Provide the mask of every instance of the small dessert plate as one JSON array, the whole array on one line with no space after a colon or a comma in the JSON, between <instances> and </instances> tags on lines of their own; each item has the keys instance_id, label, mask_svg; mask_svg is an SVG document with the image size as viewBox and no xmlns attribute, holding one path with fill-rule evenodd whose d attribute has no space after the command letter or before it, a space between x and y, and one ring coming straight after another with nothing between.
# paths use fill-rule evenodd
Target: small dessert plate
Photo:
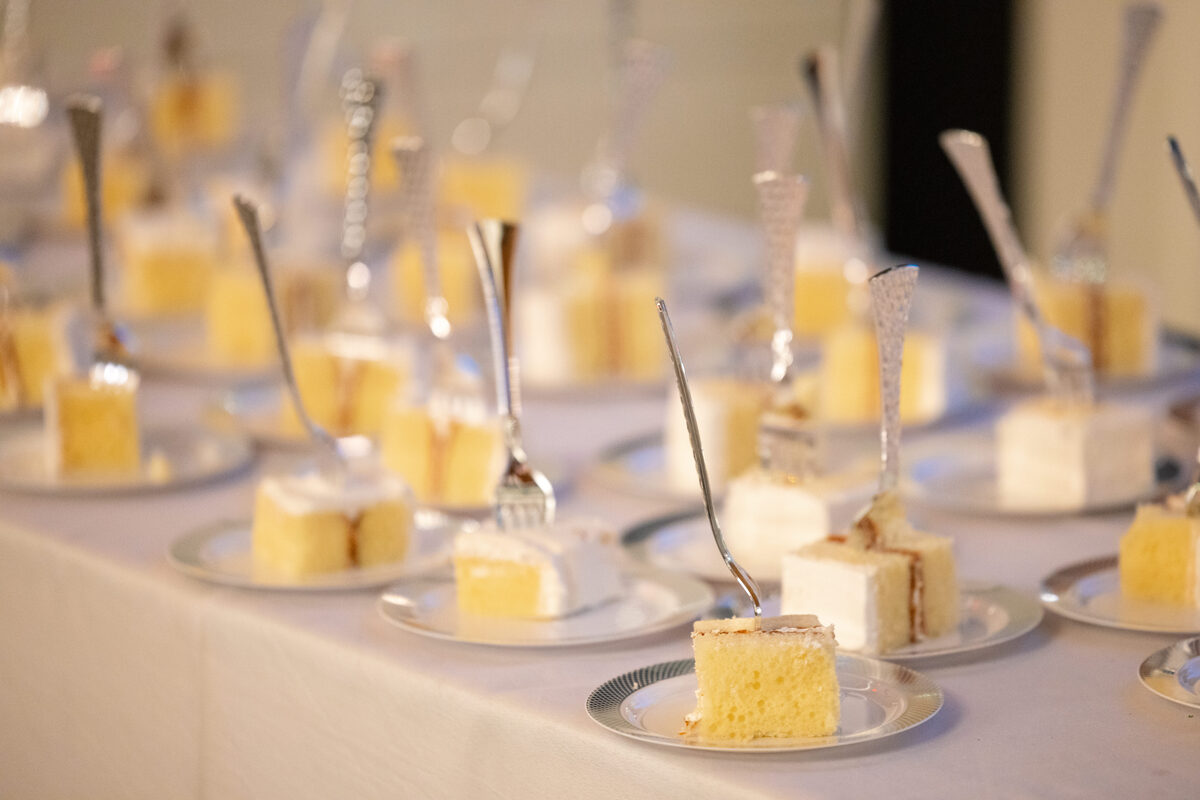
<instances>
[{"instance_id":1,"label":"small dessert plate","mask_svg":"<svg viewBox=\"0 0 1200 800\"><path fill-rule=\"evenodd\" d=\"M1018 638L1037 627L1044 615L1044 610L1035 599L1008 587L963 581L960 585L961 618L957 629L943 636L918 642L880 656L891 661L907 661L966 653L997 645Z\"/></svg>"},{"instance_id":2,"label":"small dessert plate","mask_svg":"<svg viewBox=\"0 0 1200 800\"><path fill-rule=\"evenodd\" d=\"M449 563L451 542L454 533L461 525L439 514L422 511L416 515L409 556L403 561L369 568L356 568L298 579L254 567L251 554L251 520L220 522L180 536L168 545L167 556L172 566L186 575L212 583L249 589L308 592L338 591L378 588L400 579L436 570Z\"/></svg>"},{"instance_id":3,"label":"small dessert plate","mask_svg":"<svg viewBox=\"0 0 1200 800\"><path fill-rule=\"evenodd\" d=\"M146 429L142 435L144 463L140 471L131 474L96 477L61 477L47 469L45 454L45 434L40 423L9 426L0 436L0 490L45 495L90 495L149 492L178 489L217 480L236 473L249 466L253 459L253 450L248 441L240 435L199 427L182 426Z\"/></svg>"},{"instance_id":4,"label":"small dessert plate","mask_svg":"<svg viewBox=\"0 0 1200 800\"><path fill-rule=\"evenodd\" d=\"M1194 448L1186 439L1163 428L1158 437L1154 481L1146 486L1132 486L1120 495L1098 498L1083 506L1039 506L1013 503L1000 496L996 471L994 438L988 430L949 435L934 442L926 442L910 462L903 488L905 496L914 503L933 509L965 514L1019 517L1048 517L1111 512L1130 508L1138 503L1153 500L1184 488L1188 479L1186 465L1194 458Z\"/></svg>"},{"instance_id":5,"label":"small dessert plate","mask_svg":"<svg viewBox=\"0 0 1200 800\"><path fill-rule=\"evenodd\" d=\"M693 660L689 659L653 665L621 675L599 686L588 696L585 707L590 717L601 726L624 736L657 745L709 751L762 753L818 750L881 739L908 730L931 719L943 707L943 693L927 676L902 666L859 656L838 653L836 670L840 687L841 715L837 732L831 736L800 739L761 738L744 742L710 742L682 735L685 716L695 708L697 685Z\"/></svg>"},{"instance_id":6,"label":"small dessert plate","mask_svg":"<svg viewBox=\"0 0 1200 800\"><path fill-rule=\"evenodd\" d=\"M1096 625L1127 630L1175 634L1187 634L1200 632L1200 609L1151 603L1123 597L1120 591L1117 556L1113 555L1083 562L1062 568L1044 579L1040 591L1041 602L1051 611L1075 620Z\"/></svg>"},{"instance_id":7,"label":"small dessert plate","mask_svg":"<svg viewBox=\"0 0 1200 800\"><path fill-rule=\"evenodd\" d=\"M624 574L625 592L617 599L560 619L535 620L483 617L460 613L457 606L454 580L451 576L408 579L388 588L380 599L378 607L384 618L410 632L432 637L466 643L508 647L561 647L611 642L638 637L688 623L698 618L711 607L714 597L712 589L702 582L683 574L634 568Z\"/></svg>"},{"instance_id":8,"label":"small dessert plate","mask_svg":"<svg viewBox=\"0 0 1200 800\"><path fill-rule=\"evenodd\" d=\"M1164 698L1189 707L1200 708L1200 636L1179 641L1152 654L1139 666L1139 677L1144 686Z\"/></svg>"}]
</instances>

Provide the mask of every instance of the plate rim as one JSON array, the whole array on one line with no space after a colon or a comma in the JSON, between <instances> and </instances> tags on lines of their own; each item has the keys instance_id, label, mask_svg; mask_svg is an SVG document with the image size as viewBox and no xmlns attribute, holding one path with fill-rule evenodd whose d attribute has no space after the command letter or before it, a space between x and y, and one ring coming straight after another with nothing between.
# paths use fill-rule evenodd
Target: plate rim
<instances>
[{"instance_id":1,"label":"plate rim","mask_svg":"<svg viewBox=\"0 0 1200 800\"><path fill-rule=\"evenodd\" d=\"M1181 635L1190 635L1200 633L1200 622L1194 627L1130 622L1088 614L1072 606L1063 605L1060 596L1080 579L1118 568L1118 554L1110 554L1064 565L1045 576L1039 584L1038 595L1041 602L1047 609L1065 618L1084 623L1112 629L1136 632Z\"/></svg>"},{"instance_id":2,"label":"plate rim","mask_svg":"<svg viewBox=\"0 0 1200 800\"><path fill-rule=\"evenodd\" d=\"M1154 501L1187 485L1187 470L1183 467L1173 479L1161 480L1155 475L1153 483L1135 495L1086 504L1081 507L1043 508L995 505L984 507L968 502L946 501L923 487L923 482L914 477L914 471L923 463L951 455L967 467L984 468L995 466L995 423L1000 417L988 417L987 422L943 432L939 438L952 441L939 442L936 437L921 443L916 458L907 458L901 479L901 488L906 500L913 504L936 511L997 519L1030 520L1053 520L1085 515L1100 515L1128 510L1141 503ZM1186 434L1177 428L1178 424L1166 416L1156 416L1153 421L1155 466L1165 456L1180 462L1179 454L1163 444L1164 440L1178 439ZM969 437L989 445L985 453L974 447L948 446ZM1011 402L1001 408L1012 408ZM1187 460L1180 464L1186 468Z\"/></svg>"},{"instance_id":3,"label":"plate rim","mask_svg":"<svg viewBox=\"0 0 1200 800\"><path fill-rule=\"evenodd\" d=\"M165 555L169 564L183 575L212 585L257 591L293 593L318 593L360 591L378 588L395 582L398 578L413 577L440 568L442 563L430 563L422 572L409 575L403 571L406 562L402 561L391 565L382 565L375 571L358 571L359 580L351 583L286 583L272 584L256 582L251 579L205 569L184 558L184 553L193 552L214 538L240 528L250 529L253 521L249 518L231 519L226 518L189 530L172 538L165 549ZM448 533L464 524L446 517L438 523L422 529L432 535L444 527ZM343 576L354 573L352 570L330 574ZM448 538L444 554L448 563L449 551ZM437 558L431 557L430 562L436 562Z\"/></svg>"},{"instance_id":4,"label":"plate rim","mask_svg":"<svg viewBox=\"0 0 1200 800\"><path fill-rule=\"evenodd\" d=\"M584 707L590 719L601 727L624 737L656 745L701 751L746 754L763 754L787 752L809 752L882 740L919 726L933 718L945 705L945 694L939 685L923 673L906 666L851 653L838 651L836 655L839 680L845 666L853 666L855 670L849 673L884 680L891 678L892 686L912 685L915 689L903 691L908 698L907 714L915 713L919 718L885 723L885 729L871 735L859 734L848 740L842 740L836 737L815 737L810 744L796 744L794 740L779 747L720 745L689 742L684 737L670 738L650 732L631 723L620 713L621 704L636 692L656 683L694 673L694 658L652 664L614 676L593 689L585 700ZM913 701L925 701L928 705L916 705ZM905 678L905 684L901 683L894 678Z\"/></svg>"},{"instance_id":5,"label":"plate rim","mask_svg":"<svg viewBox=\"0 0 1200 800\"><path fill-rule=\"evenodd\" d=\"M112 483L102 482L56 483L11 482L0 473L0 491L29 496L87 497L147 494L192 489L230 478L245 472L255 463L256 451L250 439L240 432L220 429L201 422L193 424L182 423L149 425L142 428L140 434L144 450L152 437L184 434L195 440L219 440L223 449L229 450L232 454L228 462L217 469L159 482L145 480ZM1 440L13 436L36 436L41 424L27 421L4 426L10 430Z\"/></svg>"},{"instance_id":6,"label":"plate rim","mask_svg":"<svg viewBox=\"0 0 1200 800\"><path fill-rule=\"evenodd\" d=\"M648 626L605 635L547 641L501 641L477 639L467 639L431 628L415 626L396 616L388 613L387 609L392 605L387 599L391 586L381 594L376 603L377 612L388 622L409 633L456 644L511 649L554 649L589 646L631 640L663 632L698 618L715 602L715 593L709 584L690 575L638 565L623 564L622 571L623 578L631 577L657 581L661 584L663 579L691 584L689 588L697 592L697 600ZM453 576L415 575L410 579L452 584ZM390 582L392 586L399 585L410 578Z\"/></svg>"},{"instance_id":7,"label":"plate rim","mask_svg":"<svg viewBox=\"0 0 1200 800\"><path fill-rule=\"evenodd\" d=\"M1168 676L1175 678L1178 666L1172 658L1178 654L1185 661L1200 657L1200 636L1191 636L1177 641L1152 653L1143 660L1138 668L1138 679L1144 687L1153 693L1176 704L1191 708L1200 708L1200 693L1186 693L1176 680L1169 681L1172 692L1164 692L1150 682L1151 678ZM1165 667L1172 667L1169 672Z\"/></svg>"}]
</instances>

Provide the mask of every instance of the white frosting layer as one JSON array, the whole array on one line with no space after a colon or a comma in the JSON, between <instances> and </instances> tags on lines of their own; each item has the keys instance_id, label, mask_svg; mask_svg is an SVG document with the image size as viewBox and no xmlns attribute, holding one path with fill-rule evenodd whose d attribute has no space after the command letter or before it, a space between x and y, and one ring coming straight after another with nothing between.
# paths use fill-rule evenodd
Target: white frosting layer
<instances>
[{"instance_id":1,"label":"white frosting layer","mask_svg":"<svg viewBox=\"0 0 1200 800\"><path fill-rule=\"evenodd\" d=\"M879 620L875 589L877 567L871 564L845 562L834 559L823 559L809 555L805 557L787 557L783 559L781 613L810 613L836 625L838 645L851 650L870 652L876 650L879 639Z\"/></svg>"},{"instance_id":2,"label":"white frosting layer","mask_svg":"<svg viewBox=\"0 0 1200 800\"><path fill-rule=\"evenodd\" d=\"M404 482L390 473L379 471L336 478L313 471L303 473L268 476L261 481L260 490L266 493L278 507L293 515L300 515L333 511L349 516L353 516L374 505L390 500L407 501L408 489Z\"/></svg>"},{"instance_id":3,"label":"white frosting layer","mask_svg":"<svg viewBox=\"0 0 1200 800\"><path fill-rule=\"evenodd\" d=\"M1091 503L1126 497L1151 487L1154 479L1154 431L1152 411L1147 408L1101 403L1089 405L1064 405L1046 397L1017 405L1002 417L996 427L997 477L1002 503L1048 509L1078 508Z\"/></svg>"},{"instance_id":4,"label":"white frosting layer","mask_svg":"<svg viewBox=\"0 0 1200 800\"><path fill-rule=\"evenodd\" d=\"M459 533L454 540L454 558L478 558L534 565L540 573L539 617L559 617L602 603L619 595L622 590L618 550L614 547L615 535L610 529L591 521L566 521L543 528L502 531L492 522Z\"/></svg>"},{"instance_id":5,"label":"white frosting layer","mask_svg":"<svg viewBox=\"0 0 1200 800\"><path fill-rule=\"evenodd\" d=\"M570 380L575 374L575 359L571 349L566 316L567 308L560 293L549 285L533 285L522 288L517 302L521 311L514 318L516 340L521 343L521 365L525 376L535 383L554 384Z\"/></svg>"},{"instance_id":6,"label":"white frosting layer","mask_svg":"<svg viewBox=\"0 0 1200 800\"><path fill-rule=\"evenodd\" d=\"M723 533L733 556L752 574L779 575L783 555L805 544L823 539L832 532L846 527L871 495L874 472L857 471L813 478L800 482L793 482L756 468L733 480L730 484L723 515Z\"/></svg>"}]
</instances>

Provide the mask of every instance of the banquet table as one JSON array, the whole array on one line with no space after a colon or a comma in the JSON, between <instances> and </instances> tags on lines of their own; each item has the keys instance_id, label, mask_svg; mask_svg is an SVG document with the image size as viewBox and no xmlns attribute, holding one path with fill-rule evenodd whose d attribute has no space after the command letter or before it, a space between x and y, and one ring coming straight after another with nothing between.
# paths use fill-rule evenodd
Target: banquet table
<instances>
[{"instance_id":1,"label":"banquet table","mask_svg":"<svg viewBox=\"0 0 1200 800\"><path fill-rule=\"evenodd\" d=\"M164 553L174 537L217 521L248 516L257 476L295 463L298 454L266 450L251 468L229 479L187 490L88 498L0 494L0 796L7 798L372 798L545 797L831 798L848 796L925 797L1196 797L1200 787L1200 713L1149 693L1137 680L1137 667L1146 656L1180 637L1093 627L1048 614L1036 631L988 650L913 663L945 691L945 707L927 723L884 740L827 750L776 754L706 753L654 746L616 736L588 719L583 703L591 689L626 671L691 655L686 626L620 643L559 649L504 649L423 638L388 624L375 609L380 590L310 594L245 590L202 583L173 570ZM679 508L679 501L626 494L594 478L587 468L606 447L661 426L665 394L530 399L525 406L530 456L562 477L562 513L601 516L620 528ZM960 574L1035 594L1041 578L1060 566L1113 552L1130 512L1051 519L974 518L915 506L913 515L925 529L955 536ZM144 414L155 421L192 420L212 396L212 388L149 381ZM998 287L943 275L931 279L947 296L1005 303ZM1197 378L1185 377L1131 397L1158 407L1197 389ZM915 431L905 441L915 447L927 432Z\"/></svg>"}]
</instances>

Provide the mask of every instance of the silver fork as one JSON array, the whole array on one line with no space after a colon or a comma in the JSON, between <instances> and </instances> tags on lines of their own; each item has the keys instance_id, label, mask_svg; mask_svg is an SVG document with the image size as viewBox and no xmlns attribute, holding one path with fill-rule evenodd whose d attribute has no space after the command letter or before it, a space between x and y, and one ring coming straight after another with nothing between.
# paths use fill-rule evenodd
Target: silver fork
<instances>
[{"instance_id":1,"label":"silver fork","mask_svg":"<svg viewBox=\"0 0 1200 800\"><path fill-rule=\"evenodd\" d=\"M1198 223L1200 223L1200 189L1198 189L1188 161L1184 155L1176 137L1168 135L1167 140L1173 164L1182 184L1187 200Z\"/></svg>"},{"instance_id":2,"label":"silver fork","mask_svg":"<svg viewBox=\"0 0 1200 800\"><path fill-rule=\"evenodd\" d=\"M234 195L232 202L249 239L255 263L261 279L269 310L282 370L289 395L298 415L312 442L318 445L327 456L340 475L346 475L351 461L351 453L343 449L340 441L312 419L308 413L301 397L296 381L285 330L280 313L263 244L257 204L240 195Z\"/></svg>"},{"instance_id":3,"label":"silver fork","mask_svg":"<svg viewBox=\"0 0 1200 800\"><path fill-rule=\"evenodd\" d=\"M1044 376L1051 394L1067 400L1089 401L1094 396L1094 378L1090 353L1087 347L1048 323L1036 302L1029 259L1020 241L1008 207L1001 193L986 139L977 133L963 130L946 130L939 136L940 143L962 179L984 223L1003 270L1018 309L1034 328L1039 341Z\"/></svg>"},{"instance_id":4,"label":"silver fork","mask_svg":"<svg viewBox=\"0 0 1200 800\"><path fill-rule=\"evenodd\" d=\"M849 160L844 103L838 73L838 58L836 48L824 46L814 50L804 58L801 64L801 72L810 92L815 110L828 180L832 221L836 230L849 240L858 240L862 234L862 221L853 187Z\"/></svg>"},{"instance_id":5,"label":"silver fork","mask_svg":"<svg viewBox=\"0 0 1200 800\"><path fill-rule=\"evenodd\" d=\"M759 460L765 469L793 477L805 477L817 472L817 445L815 429L809 411L799 406L792 393L792 338L794 248L807 194L807 181L801 176L768 172L755 173L753 180L758 195L760 215L767 252L765 290L773 321L771 384L773 389L771 403L760 420L758 431Z\"/></svg>"},{"instance_id":6,"label":"silver fork","mask_svg":"<svg viewBox=\"0 0 1200 800\"><path fill-rule=\"evenodd\" d=\"M104 257L102 241L102 217L100 183L100 150L102 115L102 104L99 97L80 95L68 100L68 114L83 174L87 215L87 230L90 260L91 302L95 326L90 344L91 348L90 374L93 379L112 384L136 383L137 376L131 365L131 339L127 330L115 323L107 312L104 271Z\"/></svg>"},{"instance_id":7,"label":"silver fork","mask_svg":"<svg viewBox=\"0 0 1200 800\"><path fill-rule=\"evenodd\" d=\"M755 580L735 559L725 543L716 514L709 478L703 454L699 430L689 386L667 307L663 298L655 299L664 335L670 354L676 378L677 386L710 528L721 556L735 579L749 597L756 617L762 617L761 591Z\"/></svg>"},{"instance_id":8,"label":"silver fork","mask_svg":"<svg viewBox=\"0 0 1200 800\"><path fill-rule=\"evenodd\" d=\"M544 526L553 522L556 504L553 487L544 474L530 466L522 442L520 422L520 397L519 364L511 337L513 274L517 227L511 223L490 219L477 222L467 229L481 279L490 328L498 407L504 422L504 440L508 453L507 464L496 490L496 520L501 528L507 530Z\"/></svg>"},{"instance_id":9,"label":"silver fork","mask_svg":"<svg viewBox=\"0 0 1200 800\"><path fill-rule=\"evenodd\" d=\"M1127 5L1124 20L1123 53L1099 172L1086 209L1069 223L1057 244L1052 261L1054 273L1065 279L1100 283L1106 279L1108 265L1107 260L1106 211L1112 193L1117 157L1123 137L1136 81L1149 46L1161 20L1162 10L1156 2Z\"/></svg>"}]
</instances>

